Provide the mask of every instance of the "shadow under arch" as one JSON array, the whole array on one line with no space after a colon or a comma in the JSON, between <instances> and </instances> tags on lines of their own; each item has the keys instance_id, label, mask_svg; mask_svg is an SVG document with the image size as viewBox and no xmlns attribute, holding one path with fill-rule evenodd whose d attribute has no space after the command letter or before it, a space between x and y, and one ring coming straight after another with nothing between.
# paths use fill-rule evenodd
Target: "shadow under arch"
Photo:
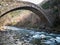
<instances>
[{"instance_id":1,"label":"shadow under arch","mask_svg":"<svg viewBox=\"0 0 60 45\"><path fill-rule=\"evenodd\" d=\"M32 11L34 13L40 17L42 21L46 23L47 25L51 26L52 25L52 21L51 23L48 17L47 19L47 16L43 14L42 10L41 9L41 8L34 4L29 2L23 2L28 4L27 5L14 8L7 11L0 15L0 18L4 16L6 14L13 11L18 10L23 10L23 9Z\"/></svg>"}]
</instances>

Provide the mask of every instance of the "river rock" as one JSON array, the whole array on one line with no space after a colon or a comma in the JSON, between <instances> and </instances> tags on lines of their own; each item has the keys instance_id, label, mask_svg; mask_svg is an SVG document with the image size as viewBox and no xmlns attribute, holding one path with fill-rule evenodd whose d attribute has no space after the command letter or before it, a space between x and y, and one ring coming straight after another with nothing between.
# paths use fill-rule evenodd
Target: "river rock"
<instances>
[{"instance_id":1,"label":"river rock","mask_svg":"<svg viewBox=\"0 0 60 45\"><path fill-rule=\"evenodd\" d=\"M58 42L56 43L60 43L60 37L56 37L56 39L54 39Z\"/></svg>"}]
</instances>

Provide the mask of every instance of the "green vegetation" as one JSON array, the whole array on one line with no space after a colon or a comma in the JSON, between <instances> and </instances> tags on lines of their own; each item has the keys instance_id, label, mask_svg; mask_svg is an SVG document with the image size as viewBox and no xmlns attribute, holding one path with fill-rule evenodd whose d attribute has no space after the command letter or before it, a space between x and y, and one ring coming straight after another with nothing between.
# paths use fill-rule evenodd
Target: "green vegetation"
<instances>
[{"instance_id":1,"label":"green vegetation","mask_svg":"<svg viewBox=\"0 0 60 45\"><path fill-rule=\"evenodd\" d=\"M60 18L60 15L59 17L60 13L60 0L50 0L46 2L45 2L42 6L43 9L47 9L47 12L48 10L49 12L48 8L49 10L50 8L50 12L49 13L51 12L51 15L55 15L56 17L55 23L54 26L56 25L60 25L60 20L59 22Z\"/></svg>"},{"instance_id":2,"label":"green vegetation","mask_svg":"<svg viewBox=\"0 0 60 45\"><path fill-rule=\"evenodd\" d=\"M44 9L48 9L49 7L49 2L47 2L43 4L42 7Z\"/></svg>"}]
</instances>

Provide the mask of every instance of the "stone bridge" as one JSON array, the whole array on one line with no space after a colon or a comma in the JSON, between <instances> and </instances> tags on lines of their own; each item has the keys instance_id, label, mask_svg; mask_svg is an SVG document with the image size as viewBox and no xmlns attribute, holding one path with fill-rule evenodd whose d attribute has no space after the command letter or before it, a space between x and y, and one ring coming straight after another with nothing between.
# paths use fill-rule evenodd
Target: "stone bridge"
<instances>
[{"instance_id":1,"label":"stone bridge","mask_svg":"<svg viewBox=\"0 0 60 45\"><path fill-rule=\"evenodd\" d=\"M13 3L9 5L5 5L4 7L0 9L1 11L0 18L4 16L6 14L12 11L18 10L21 9L29 10L33 12L39 16L42 20L42 22L46 22L47 25L52 26L55 18L51 15L48 15L42 10L43 9L34 4L29 2L19 1L21 2L13 2Z\"/></svg>"}]
</instances>

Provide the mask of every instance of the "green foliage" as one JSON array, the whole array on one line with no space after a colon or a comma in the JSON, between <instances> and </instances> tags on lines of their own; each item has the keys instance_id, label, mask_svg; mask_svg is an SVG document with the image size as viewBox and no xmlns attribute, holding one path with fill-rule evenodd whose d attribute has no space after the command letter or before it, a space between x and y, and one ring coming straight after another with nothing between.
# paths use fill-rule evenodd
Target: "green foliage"
<instances>
[{"instance_id":1,"label":"green foliage","mask_svg":"<svg viewBox=\"0 0 60 45\"><path fill-rule=\"evenodd\" d=\"M44 9L49 9L50 7L53 11L53 13L59 12L58 11L58 7L59 9L58 5L60 4L60 0L50 0L46 2L42 5L43 10Z\"/></svg>"},{"instance_id":2,"label":"green foliage","mask_svg":"<svg viewBox=\"0 0 60 45\"><path fill-rule=\"evenodd\" d=\"M59 8L60 10L59 4L60 6L60 0L50 0L51 3L50 6L53 11L53 15L56 15L56 19L54 23L55 28L58 24L59 26L59 15L60 11Z\"/></svg>"},{"instance_id":3,"label":"green foliage","mask_svg":"<svg viewBox=\"0 0 60 45\"><path fill-rule=\"evenodd\" d=\"M47 2L43 4L42 7L44 9L48 9L49 7L49 2Z\"/></svg>"}]
</instances>

